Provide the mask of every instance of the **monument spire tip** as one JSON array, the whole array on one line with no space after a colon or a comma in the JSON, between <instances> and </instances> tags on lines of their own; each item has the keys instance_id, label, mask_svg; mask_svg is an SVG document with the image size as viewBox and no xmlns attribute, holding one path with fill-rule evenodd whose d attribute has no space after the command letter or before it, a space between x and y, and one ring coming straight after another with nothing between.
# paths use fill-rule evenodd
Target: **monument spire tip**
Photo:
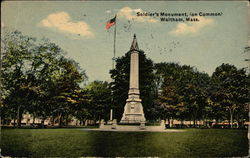
<instances>
[{"instance_id":1,"label":"monument spire tip","mask_svg":"<svg viewBox=\"0 0 250 158\"><path fill-rule=\"evenodd\" d=\"M134 37L130 50L139 50L138 43L137 44L136 34L134 34Z\"/></svg>"}]
</instances>

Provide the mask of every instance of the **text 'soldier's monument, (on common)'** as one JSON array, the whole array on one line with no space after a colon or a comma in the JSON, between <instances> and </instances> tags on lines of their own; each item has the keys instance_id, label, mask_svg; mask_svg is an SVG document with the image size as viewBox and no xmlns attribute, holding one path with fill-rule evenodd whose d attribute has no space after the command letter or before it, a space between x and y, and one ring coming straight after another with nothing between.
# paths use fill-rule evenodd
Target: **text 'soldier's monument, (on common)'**
<instances>
[{"instance_id":1,"label":"text 'soldier's monument, (on common)'","mask_svg":"<svg viewBox=\"0 0 250 158\"><path fill-rule=\"evenodd\" d=\"M130 50L130 78L129 87L128 98L126 101L126 106L125 104L123 115L121 120L120 123L138 123L145 122L145 118L143 110L143 107L141 103L139 85L139 49L136 37L136 35L134 35L134 37Z\"/></svg>"}]
</instances>

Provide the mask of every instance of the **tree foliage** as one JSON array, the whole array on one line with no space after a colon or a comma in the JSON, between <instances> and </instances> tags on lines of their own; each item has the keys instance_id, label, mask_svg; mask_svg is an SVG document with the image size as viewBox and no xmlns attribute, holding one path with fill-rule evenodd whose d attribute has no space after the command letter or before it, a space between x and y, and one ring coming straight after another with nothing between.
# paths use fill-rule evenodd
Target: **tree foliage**
<instances>
[{"instance_id":1,"label":"tree foliage","mask_svg":"<svg viewBox=\"0 0 250 158\"><path fill-rule=\"evenodd\" d=\"M86 80L86 75L84 71L83 72L75 61L68 59L63 56L64 53L62 49L55 44L48 41L49 40L44 40L39 43L33 38L22 35L21 32L15 31L6 34L2 40L3 45L2 46L3 57L2 61L3 67L2 66L3 82L3 94L4 103L2 108L2 112L5 116L5 118L18 119L18 124L20 127L23 112L28 112L32 114L34 118L39 117L43 119L43 120L51 116L53 117L57 115L61 116L66 115L70 108L75 90L79 90L79 84L85 80ZM66 99L62 97L68 97Z\"/></svg>"},{"instance_id":2,"label":"tree foliage","mask_svg":"<svg viewBox=\"0 0 250 158\"><path fill-rule=\"evenodd\" d=\"M169 118L182 119L180 120L187 119L194 120L194 124L196 120L201 118L201 114L203 111L206 104L207 92L206 94L209 84L209 77L207 74L198 72L197 70L189 66L181 66L175 63L160 63L155 65L157 75L159 79L157 80L162 81L160 88L162 90L159 96L159 102L160 106L164 109L165 113L165 117Z\"/></svg>"},{"instance_id":3,"label":"tree foliage","mask_svg":"<svg viewBox=\"0 0 250 158\"><path fill-rule=\"evenodd\" d=\"M212 76L213 84L213 90L211 94L211 101L213 101L216 106L214 107L220 110L219 111L225 111L221 116L228 119L231 123L231 127L232 127L232 123L235 115L237 116L237 120L240 121L244 120L244 114L246 117L246 111L247 103L249 103L249 97L250 99L249 90L249 78L246 74L246 71L243 69L238 69L234 66L229 64L222 64L221 66L217 67L215 71Z\"/></svg>"},{"instance_id":4,"label":"tree foliage","mask_svg":"<svg viewBox=\"0 0 250 158\"><path fill-rule=\"evenodd\" d=\"M114 80L110 83L103 81L93 81L83 87L79 86L87 80L87 75L74 60L65 57L65 53L60 47L46 39L39 41L34 38L23 35L21 32L16 31L6 33L1 40L2 66L1 78L2 84L2 94L1 113L2 121L7 123L8 121L12 120L20 126L23 114L27 112L32 114L33 118L40 118L43 122L46 118L51 120L52 126L56 121L60 126L67 125L73 116L82 122L86 120L92 120L109 119L109 112L112 108L114 113L114 118L120 119L123 113L125 104L128 97L130 68L130 51L116 60L116 68L110 71L111 77ZM232 128L234 121L241 127L248 117L248 110L250 94L250 76L246 74L245 69L238 69L233 65L227 64L223 64L217 67L211 77L203 72L199 72L196 68L188 65L180 65L176 63L158 63L154 64L152 60L148 59L143 51L139 51L139 82L140 96L144 110L145 116L147 120L167 119L188 120L193 120L194 125L200 120L213 120L220 121L229 120Z\"/></svg>"},{"instance_id":5,"label":"tree foliage","mask_svg":"<svg viewBox=\"0 0 250 158\"><path fill-rule=\"evenodd\" d=\"M199 72L194 68L186 65L182 66L175 63L160 63L155 65L157 80L161 92L159 96L158 101L163 118L172 118L182 120L193 120L195 126L197 120L231 120L231 124L235 118L239 124L246 120L247 105L249 102L249 79L244 69L237 69L235 66L227 64L223 64L217 67L211 78L208 74Z\"/></svg>"}]
</instances>

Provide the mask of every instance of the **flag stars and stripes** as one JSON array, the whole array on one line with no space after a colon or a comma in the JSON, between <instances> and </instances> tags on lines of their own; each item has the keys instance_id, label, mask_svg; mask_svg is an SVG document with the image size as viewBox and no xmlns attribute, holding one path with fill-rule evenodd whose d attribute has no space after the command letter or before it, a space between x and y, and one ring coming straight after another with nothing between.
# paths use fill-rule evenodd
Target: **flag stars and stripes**
<instances>
[{"instance_id":1,"label":"flag stars and stripes","mask_svg":"<svg viewBox=\"0 0 250 158\"><path fill-rule=\"evenodd\" d=\"M112 26L116 24L116 15L115 17L109 20L106 24L106 29L108 29L112 27Z\"/></svg>"}]
</instances>

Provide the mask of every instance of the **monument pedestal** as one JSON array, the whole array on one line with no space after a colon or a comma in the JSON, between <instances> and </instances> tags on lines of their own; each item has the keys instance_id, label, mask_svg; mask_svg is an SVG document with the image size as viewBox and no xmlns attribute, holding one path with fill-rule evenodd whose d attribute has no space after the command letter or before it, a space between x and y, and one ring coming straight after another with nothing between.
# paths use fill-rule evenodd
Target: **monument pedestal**
<instances>
[{"instance_id":1,"label":"monument pedestal","mask_svg":"<svg viewBox=\"0 0 250 158\"><path fill-rule=\"evenodd\" d=\"M127 102L124 108L124 112L121 120L120 123L141 123L141 121L145 121L145 117L144 116L142 104L137 102Z\"/></svg>"}]
</instances>

